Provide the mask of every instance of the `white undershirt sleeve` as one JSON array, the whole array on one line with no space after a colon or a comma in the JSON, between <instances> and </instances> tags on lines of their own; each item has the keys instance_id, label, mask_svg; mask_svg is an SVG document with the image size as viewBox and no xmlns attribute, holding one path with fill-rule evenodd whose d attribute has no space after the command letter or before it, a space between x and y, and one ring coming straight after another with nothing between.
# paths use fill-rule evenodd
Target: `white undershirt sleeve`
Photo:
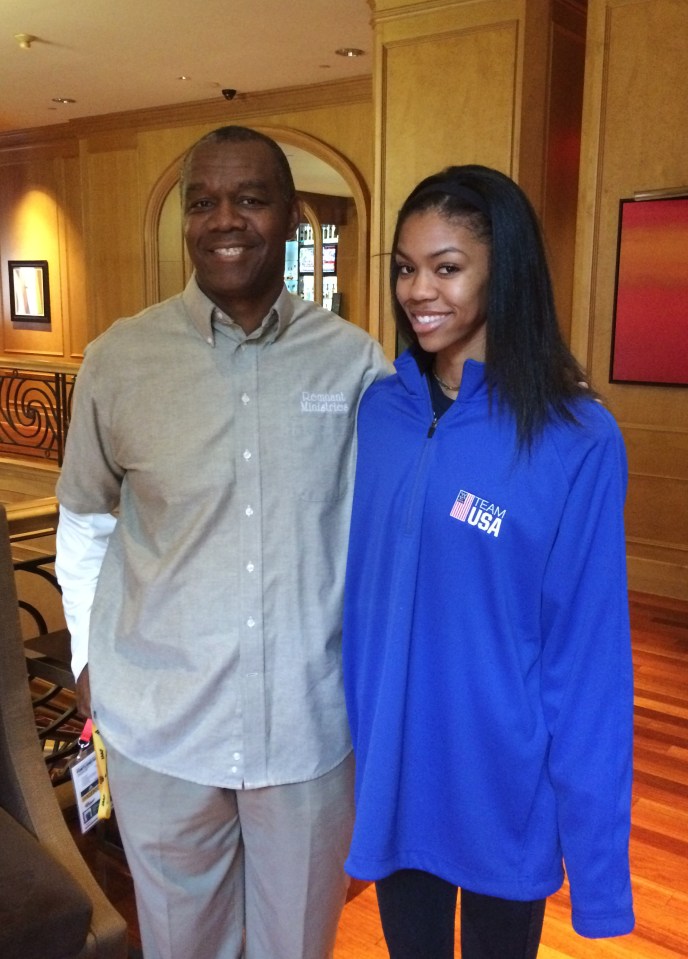
<instances>
[{"instance_id":1,"label":"white undershirt sleeve","mask_svg":"<svg viewBox=\"0 0 688 959\"><path fill-rule=\"evenodd\" d=\"M116 518L110 513L77 514L60 505L59 520L56 536L56 551L55 572L62 591L62 598L66 621L71 636L72 672L77 679L88 661L88 646L90 615L100 570L107 547L109 538L116 524Z\"/></svg>"}]
</instances>

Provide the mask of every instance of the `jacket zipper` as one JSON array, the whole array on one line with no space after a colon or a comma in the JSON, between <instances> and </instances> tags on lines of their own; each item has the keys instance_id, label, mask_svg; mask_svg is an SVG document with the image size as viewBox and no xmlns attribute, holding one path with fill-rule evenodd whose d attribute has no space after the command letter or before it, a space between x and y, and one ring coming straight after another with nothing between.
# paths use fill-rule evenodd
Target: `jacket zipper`
<instances>
[{"instance_id":1,"label":"jacket zipper","mask_svg":"<svg viewBox=\"0 0 688 959\"><path fill-rule=\"evenodd\" d=\"M421 482L421 477L425 476L425 464L429 451L429 447L425 446L421 451L420 458L417 465L412 487L411 493L409 498L404 526L404 531L407 533L411 532L413 525L413 518L416 512L415 508ZM433 416L432 421L428 429L426 438L429 440L433 438L438 422L438 415L433 411Z\"/></svg>"}]
</instances>

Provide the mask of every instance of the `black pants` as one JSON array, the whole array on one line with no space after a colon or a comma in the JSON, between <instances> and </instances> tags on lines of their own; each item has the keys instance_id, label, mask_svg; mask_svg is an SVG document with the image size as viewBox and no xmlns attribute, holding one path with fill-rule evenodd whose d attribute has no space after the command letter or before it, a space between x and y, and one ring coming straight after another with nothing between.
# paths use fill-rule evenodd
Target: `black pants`
<instances>
[{"instance_id":1,"label":"black pants","mask_svg":"<svg viewBox=\"0 0 688 959\"><path fill-rule=\"evenodd\" d=\"M455 922L457 887L431 874L416 870L401 870L376 883L377 894L383 929L390 959L454 959ZM538 951L544 916L546 899L524 902L497 898L461 890L461 959L535 959Z\"/></svg>"}]
</instances>

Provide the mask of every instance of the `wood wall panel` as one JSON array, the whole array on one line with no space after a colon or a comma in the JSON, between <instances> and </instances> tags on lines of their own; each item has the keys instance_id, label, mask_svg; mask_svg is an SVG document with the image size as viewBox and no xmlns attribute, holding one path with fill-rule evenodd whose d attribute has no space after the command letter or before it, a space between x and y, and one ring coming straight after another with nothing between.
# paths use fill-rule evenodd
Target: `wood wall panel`
<instances>
[{"instance_id":1,"label":"wood wall panel","mask_svg":"<svg viewBox=\"0 0 688 959\"><path fill-rule=\"evenodd\" d=\"M136 149L113 149L87 153L84 159L87 194L86 218L87 254L87 269L90 280L89 292L88 340L92 339L112 324L117 318L134 314L142 308L144 284L143 263L143 239L140 226L141 220Z\"/></svg>"},{"instance_id":2,"label":"wood wall panel","mask_svg":"<svg viewBox=\"0 0 688 959\"><path fill-rule=\"evenodd\" d=\"M688 103L688 7L685 0L589 0L582 147L581 186L579 200L572 334L575 350L592 371L592 379L619 422L628 446L630 473L626 519L631 587L684 599L688 599L688 495L688 389L608 383L612 331L619 201L640 191L688 185L688 127L685 120Z\"/></svg>"},{"instance_id":3,"label":"wood wall panel","mask_svg":"<svg viewBox=\"0 0 688 959\"><path fill-rule=\"evenodd\" d=\"M63 291L64 340L64 355L66 360L79 360L83 353L83 347L88 338L87 278L86 268L83 197L80 160L78 156L67 156L62 159L64 194L61 206L62 232L61 274Z\"/></svg>"},{"instance_id":4,"label":"wood wall panel","mask_svg":"<svg viewBox=\"0 0 688 959\"><path fill-rule=\"evenodd\" d=\"M549 70L546 147L545 192L541 216L549 257L559 321L567 343L570 338L573 291L573 272L580 159L580 141L584 72L586 19L584 10L578 5L562 0L552 5L551 53Z\"/></svg>"},{"instance_id":5,"label":"wood wall panel","mask_svg":"<svg viewBox=\"0 0 688 959\"><path fill-rule=\"evenodd\" d=\"M688 429L684 428L657 427L645 425L622 423L629 465L629 472L634 473L657 475L670 480L684 480L688 475ZM688 514L688 505L685 512Z\"/></svg>"},{"instance_id":6,"label":"wood wall panel","mask_svg":"<svg viewBox=\"0 0 688 959\"><path fill-rule=\"evenodd\" d=\"M373 209L371 313L382 316L382 341L389 356L394 355L396 339L387 287L390 249L397 211L409 191L421 178L452 164L480 162L512 174L517 160L518 128L514 103L519 99L519 51L521 39L517 14L518 5L512 2L450 3L439 8L434 4L419 5L376 3L376 184L377 205Z\"/></svg>"},{"instance_id":7,"label":"wood wall panel","mask_svg":"<svg viewBox=\"0 0 688 959\"><path fill-rule=\"evenodd\" d=\"M657 545L665 544L680 549L688 543L688 478L677 479L653 474L633 473L629 485L626 509L629 520L627 524L627 532L629 539L635 538L650 541Z\"/></svg>"},{"instance_id":8,"label":"wood wall panel","mask_svg":"<svg viewBox=\"0 0 688 959\"><path fill-rule=\"evenodd\" d=\"M10 355L32 355L43 359L63 358L63 308L62 265L64 233L61 211L65 190L62 165L59 159L45 154L3 166L0 196L0 268L2 272L2 351ZM51 319L50 325L11 323L8 269L8 260L36 260L46 260L48 264Z\"/></svg>"},{"instance_id":9,"label":"wood wall panel","mask_svg":"<svg viewBox=\"0 0 688 959\"><path fill-rule=\"evenodd\" d=\"M627 555L629 581L639 593L675 598L687 592L688 574L688 551L685 547L673 548L668 543L656 544L652 542L644 542L636 537L629 537Z\"/></svg>"},{"instance_id":10,"label":"wood wall panel","mask_svg":"<svg viewBox=\"0 0 688 959\"><path fill-rule=\"evenodd\" d=\"M409 191L421 178L452 164L471 162L481 163L510 172L512 165L514 127L513 106L517 56L517 24L507 23L454 32L440 37L423 37L386 44L384 58L384 83L390 94L384 105L385 192L391 207L398 208ZM466 81L455 83L450 93L447 88L447 77L456 71L456 64L461 64L461 75ZM385 234L389 241L394 223L391 217ZM474 80L481 76L483 81L479 86Z\"/></svg>"},{"instance_id":11,"label":"wood wall panel","mask_svg":"<svg viewBox=\"0 0 688 959\"><path fill-rule=\"evenodd\" d=\"M396 332L393 324L388 286L389 258L397 211L414 185L424 177L452 164L478 162L510 172L513 149L513 107L517 32L514 23L453 32L448 35L395 40L385 44L382 54L382 84L386 92L381 109L382 117L381 161L384 168L381 196L385 200L375 212L379 219L374 267L379 293L370 312L382 312L383 345L391 357L396 350ZM448 91L447 81L460 62L463 81ZM477 76L484 77L484 86L475 82ZM490 100L490 110L484 110L485 98Z\"/></svg>"},{"instance_id":12,"label":"wood wall panel","mask_svg":"<svg viewBox=\"0 0 688 959\"><path fill-rule=\"evenodd\" d=\"M578 170L577 144L580 126L585 10L580 0L456 0L416 3L411 0L371 0L376 31L375 93L376 111L376 156L375 193L379 204L373 208L371 311L383 316L383 343L390 356L395 351L395 335L387 290L388 256L397 210L410 189L422 178L450 164L480 163L502 170L520 183L543 220L546 233L551 230L550 254L560 289L566 326L569 322Z\"/></svg>"}]
</instances>

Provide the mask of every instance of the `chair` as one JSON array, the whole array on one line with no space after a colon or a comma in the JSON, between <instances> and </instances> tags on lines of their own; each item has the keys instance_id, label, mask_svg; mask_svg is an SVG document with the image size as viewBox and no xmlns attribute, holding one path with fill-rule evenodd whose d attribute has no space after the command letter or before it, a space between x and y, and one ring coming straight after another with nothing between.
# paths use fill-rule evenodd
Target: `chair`
<instances>
[{"instance_id":1,"label":"chair","mask_svg":"<svg viewBox=\"0 0 688 959\"><path fill-rule=\"evenodd\" d=\"M16 587L5 508L0 504L0 851L0 955L5 959L125 959L127 952L126 923L106 898L80 854L64 820L41 753L32 710L19 617Z\"/></svg>"},{"instance_id":2,"label":"chair","mask_svg":"<svg viewBox=\"0 0 688 959\"><path fill-rule=\"evenodd\" d=\"M26 660L36 726L53 786L71 785L69 765L78 752L78 738L83 722L77 714L74 692L75 684L71 669L71 642L68 630L64 626L60 589L54 571L54 540L59 517L58 499L53 496L5 506L12 550Z\"/></svg>"}]
</instances>

